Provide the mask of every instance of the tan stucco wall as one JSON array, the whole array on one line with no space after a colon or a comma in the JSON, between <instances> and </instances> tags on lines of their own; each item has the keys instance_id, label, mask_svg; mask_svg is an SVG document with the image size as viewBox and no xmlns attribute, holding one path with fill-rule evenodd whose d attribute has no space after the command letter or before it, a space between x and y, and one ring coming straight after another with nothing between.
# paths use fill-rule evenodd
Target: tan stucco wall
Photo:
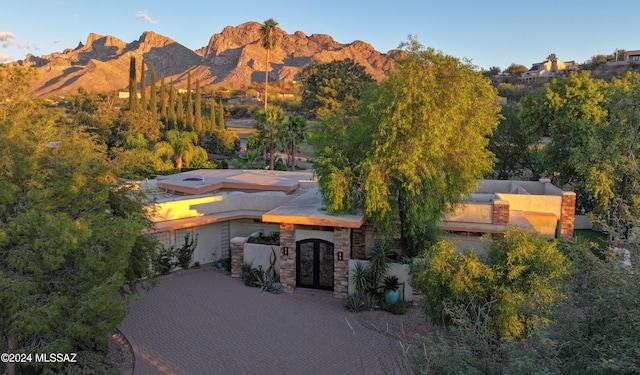
<instances>
[{"instance_id":1,"label":"tan stucco wall","mask_svg":"<svg viewBox=\"0 0 640 375\"><path fill-rule=\"evenodd\" d=\"M481 203L469 202L471 203L456 206L453 213L446 215L445 220L446 221L481 223L492 223L493 217L493 206L491 202Z\"/></svg>"},{"instance_id":2,"label":"tan stucco wall","mask_svg":"<svg viewBox=\"0 0 640 375\"><path fill-rule=\"evenodd\" d=\"M243 210L262 211L266 212L275 208L291 200L292 196L280 195L271 195L256 193L247 193L247 194L211 196L163 202L152 205L152 220L156 222L208 215L217 213Z\"/></svg>"},{"instance_id":3,"label":"tan stucco wall","mask_svg":"<svg viewBox=\"0 0 640 375\"><path fill-rule=\"evenodd\" d=\"M560 217L562 198L561 196L548 196L519 194L508 194L500 193L496 195L501 199L503 199L509 202L509 207L510 211L527 211L543 213L550 213Z\"/></svg>"},{"instance_id":4,"label":"tan stucco wall","mask_svg":"<svg viewBox=\"0 0 640 375\"><path fill-rule=\"evenodd\" d=\"M246 237L255 232L260 231L265 235L269 235L273 232L279 232L280 229L279 224L264 223L260 222L256 222L251 219L244 219L240 220L234 220L230 222L230 238L239 237Z\"/></svg>"}]
</instances>

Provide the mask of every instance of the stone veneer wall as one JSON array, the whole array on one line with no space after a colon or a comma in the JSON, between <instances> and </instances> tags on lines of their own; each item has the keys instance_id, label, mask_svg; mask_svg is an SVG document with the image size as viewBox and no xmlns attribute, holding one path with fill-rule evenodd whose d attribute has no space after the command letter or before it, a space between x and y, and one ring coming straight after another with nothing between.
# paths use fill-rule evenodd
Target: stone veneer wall
<instances>
[{"instance_id":1,"label":"stone veneer wall","mask_svg":"<svg viewBox=\"0 0 640 375\"><path fill-rule=\"evenodd\" d=\"M235 237L230 241L231 263L231 276L237 278L242 277L242 268L244 261L244 245L247 241L247 237Z\"/></svg>"},{"instance_id":2,"label":"stone veneer wall","mask_svg":"<svg viewBox=\"0 0 640 375\"><path fill-rule=\"evenodd\" d=\"M347 228L334 228L334 296L340 298L345 298L348 296L349 274L349 261L351 253L351 229ZM339 260L338 255L341 251L343 255L343 259Z\"/></svg>"},{"instance_id":3,"label":"stone veneer wall","mask_svg":"<svg viewBox=\"0 0 640 375\"><path fill-rule=\"evenodd\" d=\"M560 219L561 223L561 234L562 238L568 239L572 239L574 230L575 222L575 217L576 195L574 192L563 192L562 198L561 209L561 215Z\"/></svg>"},{"instance_id":4,"label":"stone veneer wall","mask_svg":"<svg viewBox=\"0 0 640 375\"><path fill-rule=\"evenodd\" d=\"M506 225L509 223L509 212L510 206L508 201L504 200L495 200L493 203L493 221L492 219L493 224Z\"/></svg>"},{"instance_id":5,"label":"stone veneer wall","mask_svg":"<svg viewBox=\"0 0 640 375\"><path fill-rule=\"evenodd\" d=\"M283 250L280 259L280 282L285 292L293 292L296 286L296 254L295 231L295 224L280 223L280 245ZM288 246L288 254L284 254L284 248Z\"/></svg>"},{"instance_id":6,"label":"stone veneer wall","mask_svg":"<svg viewBox=\"0 0 640 375\"><path fill-rule=\"evenodd\" d=\"M351 231L351 258L356 259L365 259L366 255L366 230L364 225L359 228L353 228Z\"/></svg>"}]
</instances>

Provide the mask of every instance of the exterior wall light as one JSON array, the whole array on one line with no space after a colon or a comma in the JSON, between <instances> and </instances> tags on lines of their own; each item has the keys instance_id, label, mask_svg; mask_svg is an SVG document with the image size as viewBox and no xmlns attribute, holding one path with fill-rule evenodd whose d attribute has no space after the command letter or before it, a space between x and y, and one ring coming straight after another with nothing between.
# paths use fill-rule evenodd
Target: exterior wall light
<instances>
[{"instance_id":1,"label":"exterior wall light","mask_svg":"<svg viewBox=\"0 0 640 375\"><path fill-rule=\"evenodd\" d=\"M343 255L344 255L343 251L338 251L337 256L338 256L338 260L341 261L343 260Z\"/></svg>"},{"instance_id":2,"label":"exterior wall light","mask_svg":"<svg viewBox=\"0 0 640 375\"><path fill-rule=\"evenodd\" d=\"M287 256L289 255L289 248L288 246L284 246L283 248L282 246L281 253L282 255Z\"/></svg>"}]
</instances>

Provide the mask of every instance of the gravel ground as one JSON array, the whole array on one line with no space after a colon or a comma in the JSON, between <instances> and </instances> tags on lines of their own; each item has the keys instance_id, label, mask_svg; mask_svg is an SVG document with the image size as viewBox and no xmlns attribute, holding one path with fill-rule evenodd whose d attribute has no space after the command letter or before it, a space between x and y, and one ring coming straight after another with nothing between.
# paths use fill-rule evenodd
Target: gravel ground
<instances>
[{"instance_id":1,"label":"gravel ground","mask_svg":"<svg viewBox=\"0 0 640 375\"><path fill-rule=\"evenodd\" d=\"M405 342L413 340L419 335L427 331L428 327L428 322L423 313L421 306L411 306L404 315L397 315L381 310L368 311L353 313L355 319L363 326L399 340Z\"/></svg>"}]
</instances>

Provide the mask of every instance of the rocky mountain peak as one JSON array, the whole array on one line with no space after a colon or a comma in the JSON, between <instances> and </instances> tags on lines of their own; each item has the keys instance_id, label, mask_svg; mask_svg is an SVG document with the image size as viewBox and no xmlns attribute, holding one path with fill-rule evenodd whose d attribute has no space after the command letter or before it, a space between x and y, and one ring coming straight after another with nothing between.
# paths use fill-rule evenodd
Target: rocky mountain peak
<instances>
[{"instance_id":1,"label":"rocky mountain peak","mask_svg":"<svg viewBox=\"0 0 640 375\"><path fill-rule=\"evenodd\" d=\"M329 34L313 34L308 36L300 30L290 34L283 30L280 44L270 53L269 66L265 66L266 52L259 43L261 36L261 24L257 22L247 22L237 26L226 26L221 32L212 35L207 45L195 51L189 49L174 40L151 31L145 31L138 40L127 43L112 36L103 36L93 33L89 34L84 45L80 43L77 48L42 56L30 56L20 63L38 67L40 79L34 86L33 96L63 95L76 92L80 86L88 91L101 92L126 89L128 82L130 56L143 57L149 71L153 65L157 78L164 76L166 80L181 88L186 87L186 72L190 69L192 73L192 81L197 80L202 85L224 85L228 84L247 85L253 82L264 82L264 71L269 70L269 80L295 80L302 69L314 63L321 63L349 58L362 65L376 79L382 79L386 73L394 68L398 50L381 53L364 41L355 41L349 44L338 43Z\"/></svg>"}]
</instances>

